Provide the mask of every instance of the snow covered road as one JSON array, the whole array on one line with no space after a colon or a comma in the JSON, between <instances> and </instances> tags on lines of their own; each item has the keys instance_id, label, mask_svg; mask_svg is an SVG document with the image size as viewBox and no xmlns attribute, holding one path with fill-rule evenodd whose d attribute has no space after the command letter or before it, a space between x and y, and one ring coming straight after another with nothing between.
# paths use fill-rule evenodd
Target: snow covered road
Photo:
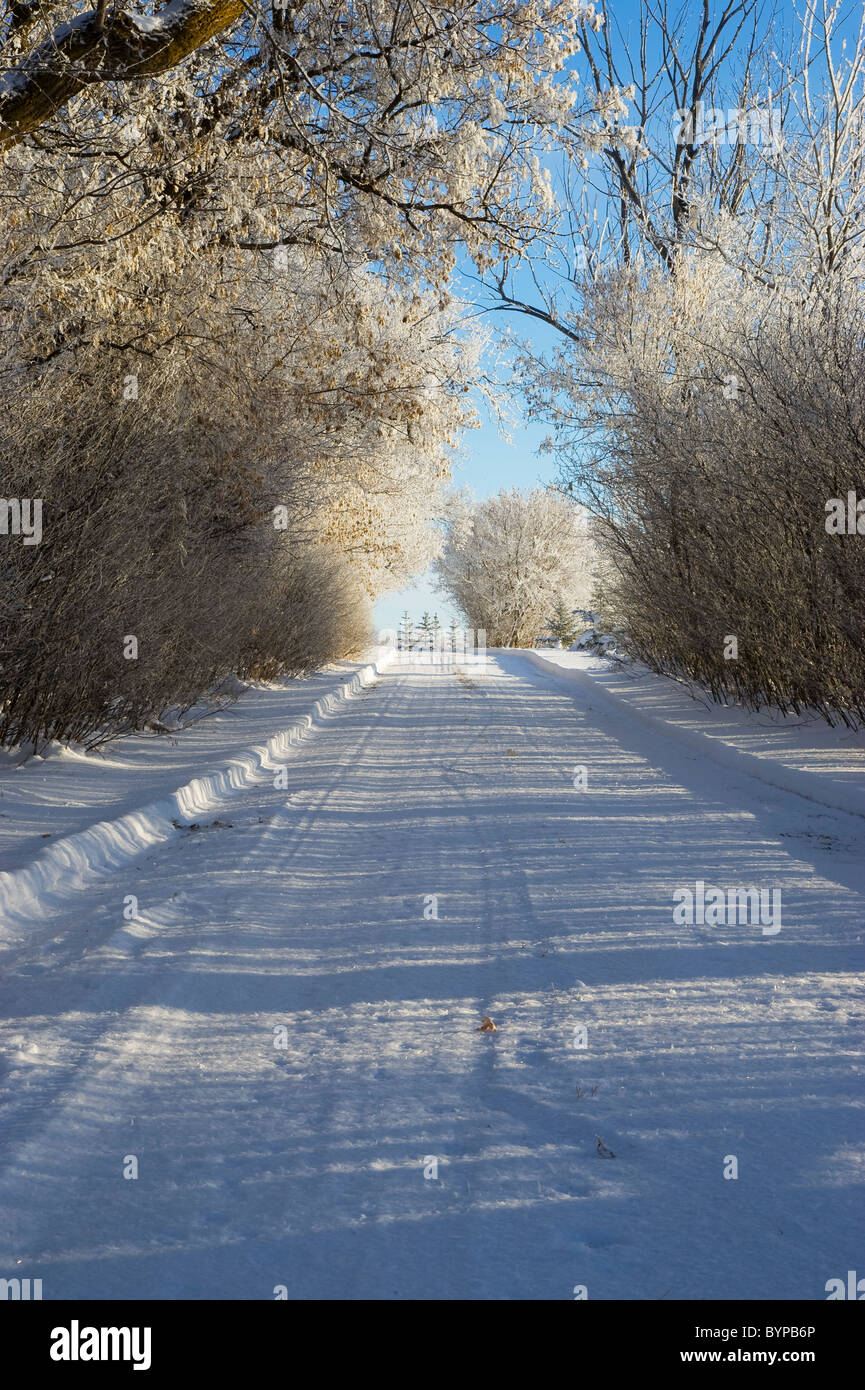
<instances>
[{"instance_id":1,"label":"snow covered road","mask_svg":"<svg viewBox=\"0 0 865 1390\"><path fill-rule=\"evenodd\" d=\"M183 832L62 905L50 952L24 953L1 979L0 1276L43 1279L43 1298L288 1298L571 1299L584 1287L590 1299L825 1299L825 1281L862 1266L863 1126L861 944L865 928L865 824L700 759L517 653L496 653L486 673L395 667L341 708L285 761L284 789L263 775L200 830ZM780 889L784 925L772 936L755 925L676 925L673 893L697 883ZM574 766L586 767L587 789L574 788ZM498 1031L476 1031L487 1015Z\"/></svg>"}]
</instances>

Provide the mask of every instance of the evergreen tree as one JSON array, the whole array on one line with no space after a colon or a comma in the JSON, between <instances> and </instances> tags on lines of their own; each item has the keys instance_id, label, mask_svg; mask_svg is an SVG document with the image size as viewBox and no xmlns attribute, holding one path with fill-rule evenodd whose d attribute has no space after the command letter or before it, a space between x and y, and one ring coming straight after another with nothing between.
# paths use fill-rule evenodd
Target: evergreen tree
<instances>
[{"instance_id":1,"label":"evergreen tree","mask_svg":"<svg viewBox=\"0 0 865 1390\"><path fill-rule=\"evenodd\" d=\"M408 610L404 610L398 629L398 650L408 650L411 648L413 636L413 623Z\"/></svg>"},{"instance_id":2,"label":"evergreen tree","mask_svg":"<svg viewBox=\"0 0 865 1390\"><path fill-rule=\"evenodd\" d=\"M559 640L564 647L570 646L576 639L584 625L576 619L574 615L564 602L560 595L556 601L552 617L548 619L545 625L551 635Z\"/></svg>"}]
</instances>

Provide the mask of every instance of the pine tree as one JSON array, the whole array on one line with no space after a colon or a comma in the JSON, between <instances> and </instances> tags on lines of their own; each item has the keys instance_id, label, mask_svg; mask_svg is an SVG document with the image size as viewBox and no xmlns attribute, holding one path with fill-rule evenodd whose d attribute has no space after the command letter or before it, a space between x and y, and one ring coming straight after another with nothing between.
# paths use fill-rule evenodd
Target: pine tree
<instances>
[{"instance_id":1,"label":"pine tree","mask_svg":"<svg viewBox=\"0 0 865 1390\"><path fill-rule=\"evenodd\" d=\"M557 638L565 648L570 646L584 626L576 620L572 612L565 604L560 595L556 601L552 617L548 619L545 625L553 637Z\"/></svg>"},{"instance_id":2,"label":"pine tree","mask_svg":"<svg viewBox=\"0 0 865 1390\"><path fill-rule=\"evenodd\" d=\"M404 610L398 629L398 650L408 650L411 648L413 636L413 623L408 610Z\"/></svg>"}]
</instances>

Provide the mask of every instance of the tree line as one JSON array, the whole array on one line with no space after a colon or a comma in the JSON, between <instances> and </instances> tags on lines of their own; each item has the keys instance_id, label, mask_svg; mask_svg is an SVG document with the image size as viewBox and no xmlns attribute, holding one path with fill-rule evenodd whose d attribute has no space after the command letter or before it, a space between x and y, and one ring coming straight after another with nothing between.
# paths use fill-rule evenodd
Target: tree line
<instances>
[{"instance_id":1,"label":"tree line","mask_svg":"<svg viewBox=\"0 0 865 1390\"><path fill-rule=\"evenodd\" d=\"M467 398L477 376L481 334L462 332L451 285L458 255L483 270L547 233L554 217L541 155L581 102L564 68L576 44L576 21L593 10L540 0L491 0L416 6L368 1L270 4L199 0L169 5L14 1L0 24L0 267L2 524L0 528L0 741L97 740L147 721L169 705L187 706L227 674L269 679L356 652L369 640L370 599L425 569L435 552L454 446L473 414ZM16 531L15 516L38 501L43 523L38 545Z\"/></svg>"},{"instance_id":2,"label":"tree line","mask_svg":"<svg viewBox=\"0 0 865 1390\"><path fill-rule=\"evenodd\" d=\"M581 25L588 75L600 102L589 154L575 156L557 272L527 297L524 279L506 269L487 278L492 308L531 315L553 330L554 346L542 352L526 343L521 364L532 410L551 425L547 446L559 460L560 483L591 510L600 551L597 605L626 648L658 670L701 682L719 697L821 712L830 722L865 718L865 505L865 302L865 18L861 9L826 0L772 8L751 0L678 8L662 0L644 0L628 29L605 2L599 31Z\"/></svg>"}]
</instances>

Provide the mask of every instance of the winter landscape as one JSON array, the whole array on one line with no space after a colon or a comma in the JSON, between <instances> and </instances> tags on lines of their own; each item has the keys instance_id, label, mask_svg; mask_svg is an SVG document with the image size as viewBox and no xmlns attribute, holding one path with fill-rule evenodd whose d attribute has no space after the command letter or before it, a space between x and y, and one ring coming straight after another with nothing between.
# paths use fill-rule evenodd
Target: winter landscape
<instances>
[{"instance_id":1,"label":"winter landscape","mask_svg":"<svg viewBox=\"0 0 865 1390\"><path fill-rule=\"evenodd\" d=\"M0 1300L66 1304L237 1301L833 1302L865 1299L862 954L865 914L865 16L840 0L421 0L10 2L0 25L3 435L0 526ZM76 1321L50 1358L137 1360L95 1336L90 1356ZM809 1359L795 1340L773 1349L726 1359Z\"/></svg>"}]
</instances>

